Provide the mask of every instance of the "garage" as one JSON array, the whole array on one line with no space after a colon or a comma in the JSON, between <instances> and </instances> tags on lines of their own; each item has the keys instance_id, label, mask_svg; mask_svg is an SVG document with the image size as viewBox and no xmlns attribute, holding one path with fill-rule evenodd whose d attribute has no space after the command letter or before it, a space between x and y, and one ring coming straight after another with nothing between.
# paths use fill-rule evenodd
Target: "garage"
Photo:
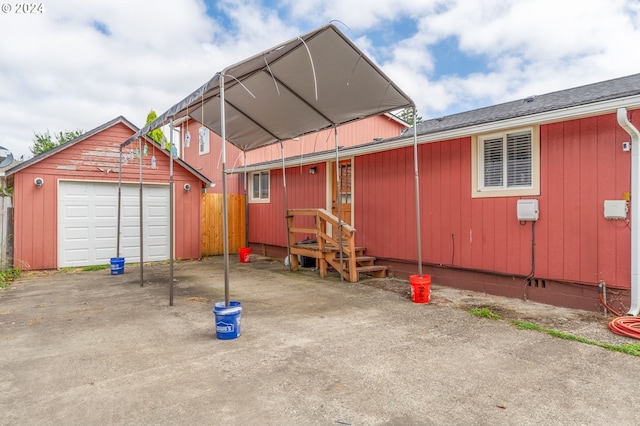
<instances>
[{"instance_id":1,"label":"garage","mask_svg":"<svg viewBox=\"0 0 640 426\"><path fill-rule=\"evenodd\" d=\"M58 267L69 267L108 264L111 258L116 256L118 184L103 182L59 181L58 195ZM169 259L169 185L143 185L144 261L160 261ZM122 224L121 255L129 262L139 262L140 258L139 185L123 184L122 189Z\"/></svg>"},{"instance_id":2,"label":"garage","mask_svg":"<svg viewBox=\"0 0 640 426\"><path fill-rule=\"evenodd\" d=\"M118 186L120 181L122 192L121 202L120 255L129 263L140 262L140 230L142 221L144 262L165 261L171 257L170 244L170 180L174 182L173 251L174 259L199 259L202 254L201 215L202 195L211 184L207 178L179 158L170 158L169 153L149 138L143 137L125 154L120 152L120 144L139 129L123 117L119 117L65 143L5 171L7 186L13 189L14 214L13 227L13 266L22 270L41 270L107 264L117 255ZM140 218L140 181L143 186L143 216Z\"/></svg>"}]
</instances>

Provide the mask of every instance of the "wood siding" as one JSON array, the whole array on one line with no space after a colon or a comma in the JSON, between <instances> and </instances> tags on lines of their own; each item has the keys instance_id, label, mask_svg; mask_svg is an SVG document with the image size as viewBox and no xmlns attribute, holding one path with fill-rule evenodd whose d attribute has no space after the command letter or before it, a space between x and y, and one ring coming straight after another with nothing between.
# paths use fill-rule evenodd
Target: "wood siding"
<instances>
[{"instance_id":1,"label":"wood siding","mask_svg":"<svg viewBox=\"0 0 640 426\"><path fill-rule=\"evenodd\" d=\"M401 132L405 127L400 123L384 115L380 115L345 124L337 128L339 146L348 147L370 142L377 138L388 138L400 136ZM302 136L294 140L284 141L285 157L296 156L325 151L331 151L335 149L335 133L333 129L328 129L322 131ZM275 144L263 148L247 152L247 164L254 164L269 161L275 161L282 158L281 148L279 144Z\"/></svg>"},{"instance_id":2,"label":"wood siding","mask_svg":"<svg viewBox=\"0 0 640 426\"><path fill-rule=\"evenodd\" d=\"M209 153L200 155L199 151L198 136L198 130L202 125L196 121L190 120L175 128L183 135L189 130L191 137L189 147L181 147L181 153L184 161L211 181L213 186L207 189L207 193L222 193L221 137L212 131L209 132L210 138L210 146ZM231 144L227 143L226 148L226 160L227 170L243 164L243 152ZM244 193L242 183L241 176L235 175L229 175L227 178L227 194L234 194Z\"/></svg>"},{"instance_id":3,"label":"wood siding","mask_svg":"<svg viewBox=\"0 0 640 426\"><path fill-rule=\"evenodd\" d=\"M540 126L540 195L535 197L539 200L540 217L535 226L535 278L595 285L604 280L609 287L630 288L630 223L622 220L605 220L603 213L604 200L621 200L630 190L630 171L631 153L622 151L622 144L630 138L618 125L614 113L600 116L567 121ZM471 198L472 141L470 137L425 144L418 146L419 165L423 261L430 264L526 277L532 270L533 226L531 222L518 222L516 214L518 197ZM366 247L368 254L384 259L413 262L417 260L414 190L413 149L409 147L354 157L353 211L357 245ZM272 171L271 176L271 203L250 205L250 242L284 246L286 230L283 216L281 171ZM295 168L288 169L289 208L324 207L326 198L325 164L321 164L315 177ZM631 114L633 124L640 128L640 113Z\"/></svg>"},{"instance_id":4,"label":"wood siding","mask_svg":"<svg viewBox=\"0 0 640 426\"><path fill-rule=\"evenodd\" d=\"M281 246L286 246L288 234L287 234L284 204L282 169L270 171L270 203L249 203L249 242ZM324 208L326 203L326 163L320 163L299 167L288 168L286 176L288 199L288 208ZM318 168L314 175L309 174L309 168L314 166ZM310 224L300 223L305 226Z\"/></svg>"},{"instance_id":5,"label":"wood siding","mask_svg":"<svg viewBox=\"0 0 640 426\"><path fill-rule=\"evenodd\" d=\"M106 129L13 174L15 211L14 228L15 237L14 260L15 266L24 269L55 269L57 265L57 213L58 181L62 179L92 181L107 181L118 183L119 145L134 133L132 129L120 122ZM175 258L190 259L200 257L200 202L202 181L174 162L175 202ZM142 156L144 183L169 183L169 156L148 143L148 156ZM135 158L123 166L122 181L132 183L139 182L139 162ZM34 186L35 177L44 178L44 186L39 189ZM158 164L155 170L151 168L151 158L154 153ZM188 182L192 189L189 193L182 188Z\"/></svg>"},{"instance_id":6,"label":"wood siding","mask_svg":"<svg viewBox=\"0 0 640 426\"><path fill-rule=\"evenodd\" d=\"M603 218L603 201L609 199L622 199L626 191L630 191L630 153L621 151L621 144L629 138L617 124L614 114L541 126L541 193L539 197L540 219L535 226L535 277L561 281L596 284L603 280L613 287L628 288L630 283L630 229L625 221L610 221ZM516 217L517 197L471 198L471 137L418 146L419 157L423 261L428 263L518 275L530 274L532 266L532 223L519 223ZM406 148L358 157L355 164L355 223L357 244L367 247L367 252L377 257L416 261L414 184L412 148Z\"/></svg>"}]
</instances>

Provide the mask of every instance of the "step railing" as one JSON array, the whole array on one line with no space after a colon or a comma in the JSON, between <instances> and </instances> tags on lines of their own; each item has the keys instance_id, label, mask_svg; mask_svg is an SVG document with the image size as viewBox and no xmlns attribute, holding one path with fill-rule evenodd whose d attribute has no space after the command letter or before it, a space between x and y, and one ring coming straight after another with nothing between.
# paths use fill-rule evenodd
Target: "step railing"
<instances>
[{"instance_id":1,"label":"step railing","mask_svg":"<svg viewBox=\"0 0 640 426\"><path fill-rule=\"evenodd\" d=\"M287 214L288 236L289 251L291 255L291 269L295 271L299 269L298 255L310 257L318 259L320 276L326 278L328 265L332 266L346 279L351 282L358 282L355 240L355 229L324 209L288 209ZM316 240L316 244L297 244L302 239L306 239L310 237ZM331 235L326 231L331 228ZM348 266L344 267L345 261Z\"/></svg>"}]
</instances>

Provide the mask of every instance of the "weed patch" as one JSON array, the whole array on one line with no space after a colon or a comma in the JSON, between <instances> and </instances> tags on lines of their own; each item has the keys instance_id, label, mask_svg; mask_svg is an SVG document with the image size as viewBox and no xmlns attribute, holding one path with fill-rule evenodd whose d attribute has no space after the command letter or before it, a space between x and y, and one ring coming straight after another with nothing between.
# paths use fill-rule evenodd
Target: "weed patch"
<instances>
[{"instance_id":1,"label":"weed patch","mask_svg":"<svg viewBox=\"0 0 640 426\"><path fill-rule=\"evenodd\" d=\"M548 328L526 321L519 320L515 320L511 322L520 330L531 330L540 332L559 338L566 340L574 341L599 347L609 350L623 353L634 356L640 357L640 343L627 344L621 345L616 345L604 343L581 337L572 334L557 330Z\"/></svg>"},{"instance_id":2,"label":"weed patch","mask_svg":"<svg viewBox=\"0 0 640 426\"><path fill-rule=\"evenodd\" d=\"M487 318L497 320L501 319L501 316L499 314L495 313L488 308L473 308L469 309L469 311L472 315L483 318Z\"/></svg>"},{"instance_id":3,"label":"weed patch","mask_svg":"<svg viewBox=\"0 0 640 426\"><path fill-rule=\"evenodd\" d=\"M13 268L0 272L0 288L6 288L15 278L19 277L21 272L19 268Z\"/></svg>"}]
</instances>

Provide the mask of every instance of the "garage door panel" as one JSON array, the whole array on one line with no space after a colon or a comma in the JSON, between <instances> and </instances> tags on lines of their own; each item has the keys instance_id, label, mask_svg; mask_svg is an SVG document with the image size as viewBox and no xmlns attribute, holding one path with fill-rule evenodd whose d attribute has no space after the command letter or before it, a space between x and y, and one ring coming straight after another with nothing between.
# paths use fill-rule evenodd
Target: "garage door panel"
<instances>
[{"instance_id":1,"label":"garage door panel","mask_svg":"<svg viewBox=\"0 0 640 426\"><path fill-rule=\"evenodd\" d=\"M110 183L62 181L59 186L58 229L58 263L60 267L69 266L80 266L109 263L111 257L116 255L117 238L117 184ZM143 186L144 255L145 261L165 260L169 258L169 186ZM122 185L121 212L121 254L129 262L139 262L140 248L139 185Z\"/></svg>"},{"instance_id":2,"label":"garage door panel","mask_svg":"<svg viewBox=\"0 0 640 426\"><path fill-rule=\"evenodd\" d=\"M88 227L70 227L70 226L65 229L65 233L64 238L68 241L89 241L89 231Z\"/></svg>"},{"instance_id":3,"label":"garage door panel","mask_svg":"<svg viewBox=\"0 0 640 426\"><path fill-rule=\"evenodd\" d=\"M98 259L108 259L106 263L109 263L111 257L115 257L113 255L114 249L109 247L107 248L96 248L95 252ZM106 262L101 262L103 263L99 263L99 264L103 264ZM115 245L115 240L114 243Z\"/></svg>"},{"instance_id":4,"label":"garage door panel","mask_svg":"<svg viewBox=\"0 0 640 426\"><path fill-rule=\"evenodd\" d=\"M95 226L95 239L107 240L111 240L116 241L117 226Z\"/></svg>"},{"instance_id":5,"label":"garage door panel","mask_svg":"<svg viewBox=\"0 0 640 426\"><path fill-rule=\"evenodd\" d=\"M110 219L114 217L117 217L117 200L115 200L116 205L95 205L94 210L94 217L98 219L103 219L101 218Z\"/></svg>"},{"instance_id":6,"label":"garage door panel","mask_svg":"<svg viewBox=\"0 0 640 426\"><path fill-rule=\"evenodd\" d=\"M84 205L66 205L65 208L65 217L68 219L76 219L78 218L84 220L89 217L89 210L88 206Z\"/></svg>"},{"instance_id":7,"label":"garage door panel","mask_svg":"<svg viewBox=\"0 0 640 426\"><path fill-rule=\"evenodd\" d=\"M97 198L109 198L117 201L117 186L112 184L99 184L92 187L94 196Z\"/></svg>"},{"instance_id":8,"label":"garage door panel","mask_svg":"<svg viewBox=\"0 0 640 426\"><path fill-rule=\"evenodd\" d=\"M135 219L139 220L139 209L137 205L137 199L136 201L136 206L131 206L123 205L122 208L122 218L125 219Z\"/></svg>"},{"instance_id":9,"label":"garage door panel","mask_svg":"<svg viewBox=\"0 0 640 426\"><path fill-rule=\"evenodd\" d=\"M68 249L66 253L68 265L66 266L86 266L87 262L89 262L89 249Z\"/></svg>"}]
</instances>

